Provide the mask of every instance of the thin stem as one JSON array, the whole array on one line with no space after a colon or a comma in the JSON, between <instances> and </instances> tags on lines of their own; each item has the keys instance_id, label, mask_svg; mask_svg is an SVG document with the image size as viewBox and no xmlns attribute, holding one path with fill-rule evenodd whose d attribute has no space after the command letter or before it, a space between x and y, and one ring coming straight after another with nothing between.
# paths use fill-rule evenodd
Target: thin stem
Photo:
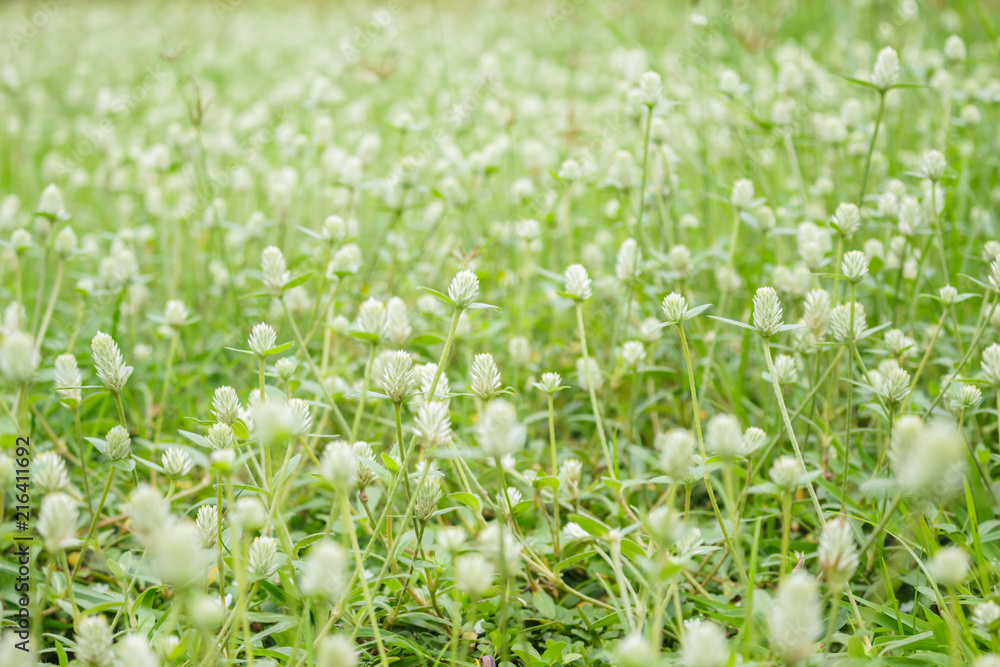
<instances>
[{"instance_id":1,"label":"thin stem","mask_svg":"<svg viewBox=\"0 0 1000 667\"><path fill-rule=\"evenodd\" d=\"M358 408L355 414L351 430L351 441L357 440L357 435L363 415L366 403L367 394L369 390L371 377L371 372L377 349L376 345L371 343L369 355L365 370L363 381L363 385Z\"/></svg>"},{"instance_id":2,"label":"thin stem","mask_svg":"<svg viewBox=\"0 0 1000 667\"><path fill-rule=\"evenodd\" d=\"M690 389L692 396L693 417L695 425L700 454L704 462L708 459L705 449L702 431L697 395L689 347L682 324L676 324L681 339L685 360ZM730 537L716 499L713 488L708 467L704 466L703 478L716 519L720 527L725 543L733 558L742 580L747 586L751 585L744 567Z\"/></svg>"},{"instance_id":3,"label":"thin stem","mask_svg":"<svg viewBox=\"0 0 1000 667\"><path fill-rule=\"evenodd\" d=\"M385 648L382 642L380 629L375 613L371 594L364 571L364 561L362 557L356 533L354 528L350 503L346 491L340 491L341 501L345 529L349 536L356 563L355 574L361 583L366 609L377 647L380 661L382 667L388 667L388 663Z\"/></svg>"},{"instance_id":4,"label":"thin stem","mask_svg":"<svg viewBox=\"0 0 1000 667\"><path fill-rule=\"evenodd\" d=\"M71 586L82 562L88 546L95 533L97 524L110 490L116 469L111 465L108 475L97 510L93 515L87 535L82 545L76 562L69 578L68 586Z\"/></svg>"},{"instance_id":5,"label":"thin stem","mask_svg":"<svg viewBox=\"0 0 1000 667\"><path fill-rule=\"evenodd\" d=\"M857 204L860 207L863 203L869 176L872 156L877 139L884 114L886 91L880 91L880 96L879 107L876 119L876 123L867 153L861 186Z\"/></svg>"},{"instance_id":6,"label":"thin stem","mask_svg":"<svg viewBox=\"0 0 1000 667\"><path fill-rule=\"evenodd\" d=\"M612 478L617 479L617 472L613 463L609 447L607 442L593 380L590 376L591 371L583 315L583 302L578 300L576 304L578 329L581 341L582 350L588 376L586 379L593 412L599 437L607 466Z\"/></svg>"},{"instance_id":7,"label":"thin stem","mask_svg":"<svg viewBox=\"0 0 1000 667\"><path fill-rule=\"evenodd\" d=\"M772 381L773 390L778 402L786 432L793 446L794 452L799 463L803 470L807 470L799 445L795 436L779 384L770 349L769 339L762 338L767 368ZM807 481L806 484L820 524L825 527L825 518L811 481Z\"/></svg>"}]
</instances>

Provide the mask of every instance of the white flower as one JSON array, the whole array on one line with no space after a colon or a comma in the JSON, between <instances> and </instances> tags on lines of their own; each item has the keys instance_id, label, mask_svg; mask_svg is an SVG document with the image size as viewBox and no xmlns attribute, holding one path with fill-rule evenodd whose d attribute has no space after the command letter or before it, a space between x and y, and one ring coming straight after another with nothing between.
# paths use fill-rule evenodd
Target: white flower
<instances>
[{"instance_id":1,"label":"white flower","mask_svg":"<svg viewBox=\"0 0 1000 667\"><path fill-rule=\"evenodd\" d=\"M385 305L381 302L373 298L369 298L360 306L355 326L356 330L362 333L374 336L376 337L376 342L384 338L387 332L387 311Z\"/></svg>"},{"instance_id":2,"label":"white flower","mask_svg":"<svg viewBox=\"0 0 1000 667\"><path fill-rule=\"evenodd\" d=\"M327 538L316 543L310 550L304 561L300 583L301 591L310 597L325 601L329 603L336 603L342 598L347 589L347 571L348 563L347 556L343 549Z\"/></svg>"},{"instance_id":3,"label":"white flower","mask_svg":"<svg viewBox=\"0 0 1000 667\"><path fill-rule=\"evenodd\" d=\"M248 339L248 344L252 352L259 358L264 358L267 351L275 347L276 343L276 334L273 328L264 322L254 325Z\"/></svg>"},{"instance_id":4,"label":"white flower","mask_svg":"<svg viewBox=\"0 0 1000 667\"><path fill-rule=\"evenodd\" d=\"M826 572L831 586L839 590L849 582L859 564L859 560L853 533L848 522L842 518L836 518L827 522L820 539L817 554L818 565Z\"/></svg>"},{"instance_id":5,"label":"white flower","mask_svg":"<svg viewBox=\"0 0 1000 667\"><path fill-rule=\"evenodd\" d=\"M357 485L358 477L357 472L358 464L353 447L343 440L336 440L328 444L320 460L321 474L336 489L349 491Z\"/></svg>"},{"instance_id":6,"label":"white flower","mask_svg":"<svg viewBox=\"0 0 1000 667\"><path fill-rule=\"evenodd\" d=\"M851 238L855 232L859 229L861 222L861 215L860 210L856 204L844 202L839 204L834 214L833 219L839 229L846 238Z\"/></svg>"},{"instance_id":7,"label":"white flower","mask_svg":"<svg viewBox=\"0 0 1000 667\"><path fill-rule=\"evenodd\" d=\"M55 361L55 389L62 399L74 401L78 405L81 400L82 379L75 356L67 353L59 355Z\"/></svg>"},{"instance_id":8,"label":"white flower","mask_svg":"<svg viewBox=\"0 0 1000 667\"><path fill-rule=\"evenodd\" d=\"M430 447L444 445L450 442L452 437L450 416L447 402L436 401L425 403L420 406L415 421L415 429L425 446Z\"/></svg>"},{"instance_id":9,"label":"white flower","mask_svg":"<svg viewBox=\"0 0 1000 667\"><path fill-rule=\"evenodd\" d=\"M722 667L728 664L730 656L730 651L726 643L726 636L722 628L713 622L699 619L685 621L680 654L682 664L686 667Z\"/></svg>"},{"instance_id":10,"label":"white flower","mask_svg":"<svg viewBox=\"0 0 1000 667\"><path fill-rule=\"evenodd\" d=\"M883 92L891 88L897 84L899 79L900 69L899 59L895 50L890 47L885 47L878 54L873 68L872 83Z\"/></svg>"},{"instance_id":11,"label":"white flower","mask_svg":"<svg viewBox=\"0 0 1000 667\"><path fill-rule=\"evenodd\" d=\"M868 259L864 252L860 251L849 251L843 255L841 270L844 276L850 281L854 283L859 283L863 282L868 273L869 263Z\"/></svg>"},{"instance_id":12,"label":"white flower","mask_svg":"<svg viewBox=\"0 0 1000 667\"><path fill-rule=\"evenodd\" d=\"M628 238L621 244L616 259L616 275L619 281L625 283L634 279L639 273L641 266L642 255L637 243L634 239Z\"/></svg>"},{"instance_id":13,"label":"white flower","mask_svg":"<svg viewBox=\"0 0 1000 667\"><path fill-rule=\"evenodd\" d=\"M791 493L801 485L801 481L804 471L796 458L789 456L781 456L775 460L769 472L769 476L772 481L778 488L787 493Z\"/></svg>"},{"instance_id":14,"label":"white flower","mask_svg":"<svg viewBox=\"0 0 1000 667\"><path fill-rule=\"evenodd\" d=\"M30 382L40 362L40 355L34 350L34 341L31 335L22 331L14 331L3 338L0 344L0 376L4 377L17 386L25 385Z\"/></svg>"},{"instance_id":15,"label":"white flower","mask_svg":"<svg viewBox=\"0 0 1000 667\"><path fill-rule=\"evenodd\" d=\"M708 453L717 455L724 459L731 459L741 454L743 434L736 417L730 414L718 414L709 419L706 425L705 442L706 449Z\"/></svg>"},{"instance_id":16,"label":"white flower","mask_svg":"<svg viewBox=\"0 0 1000 667\"><path fill-rule=\"evenodd\" d=\"M165 320L168 326L175 327L179 327L183 325L187 319L188 315L188 310L182 301L176 300L169 300L165 307Z\"/></svg>"},{"instance_id":17,"label":"white flower","mask_svg":"<svg viewBox=\"0 0 1000 667\"><path fill-rule=\"evenodd\" d=\"M32 481L44 494L49 494L64 490L70 484L65 464L61 457L53 451L47 451L39 454L32 462Z\"/></svg>"},{"instance_id":18,"label":"white flower","mask_svg":"<svg viewBox=\"0 0 1000 667\"><path fill-rule=\"evenodd\" d=\"M99 614L92 614L81 619L75 636L76 644L76 658L89 667L109 667L114 661L112 632L104 616Z\"/></svg>"},{"instance_id":19,"label":"white flower","mask_svg":"<svg viewBox=\"0 0 1000 667\"><path fill-rule=\"evenodd\" d=\"M76 537L76 526L79 516L76 502L69 496L61 492L47 494L43 499L39 511L37 529L44 542L46 549L52 552L58 552L76 545L80 542Z\"/></svg>"},{"instance_id":20,"label":"white flower","mask_svg":"<svg viewBox=\"0 0 1000 667\"><path fill-rule=\"evenodd\" d=\"M762 337L772 336L780 331L783 323L781 305L776 291L771 287L762 287L757 289L753 301L753 326Z\"/></svg>"},{"instance_id":21,"label":"white flower","mask_svg":"<svg viewBox=\"0 0 1000 667\"><path fill-rule=\"evenodd\" d=\"M523 447L527 437L527 428L518 421L514 406L502 399L493 399L485 407L482 419L479 424L476 431L478 441L485 455L491 458L501 458L506 455L515 453Z\"/></svg>"},{"instance_id":22,"label":"white flower","mask_svg":"<svg viewBox=\"0 0 1000 667\"><path fill-rule=\"evenodd\" d=\"M730 199L731 204L738 209L745 209L750 206L754 198L755 191L753 182L748 179L740 179L735 182L732 188Z\"/></svg>"},{"instance_id":23,"label":"white flower","mask_svg":"<svg viewBox=\"0 0 1000 667\"><path fill-rule=\"evenodd\" d=\"M401 403L409 394L415 382L412 359L409 354L401 350L396 350L388 354L378 381L384 392L395 405Z\"/></svg>"},{"instance_id":24,"label":"white flower","mask_svg":"<svg viewBox=\"0 0 1000 667\"><path fill-rule=\"evenodd\" d=\"M105 440L105 455L112 461L118 461L129 457L131 453L131 442L130 435L126 429L120 425L115 425L107 434Z\"/></svg>"},{"instance_id":25,"label":"white flower","mask_svg":"<svg viewBox=\"0 0 1000 667\"><path fill-rule=\"evenodd\" d=\"M822 629L822 612L817 585L811 576L801 571L797 571L788 576L779 587L769 614L769 635L772 648L791 664L803 662L813 655L816 642Z\"/></svg>"},{"instance_id":26,"label":"white flower","mask_svg":"<svg viewBox=\"0 0 1000 667\"><path fill-rule=\"evenodd\" d=\"M689 430L680 428L675 428L663 433L657 434L655 438L655 445L660 453L659 460L660 468L675 481L683 479L690 469L692 464L692 458L696 445L696 440Z\"/></svg>"},{"instance_id":27,"label":"white flower","mask_svg":"<svg viewBox=\"0 0 1000 667\"><path fill-rule=\"evenodd\" d=\"M470 386L472 393L482 400L489 400L495 396L501 388L501 379L499 370L491 354L485 353L475 355L471 370L471 382Z\"/></svg>"},{"instance_id":28,"label":"white flower","mask_svg":"<svg viewBox=\"0 0 1000 667\"><path fill-rule=\"evenodd\" d=\"M225 424L231 426L239 417L241 405L235 390L229 386L222 386L215 390L213 397L213 407L212 411L217 421Z\"/></svg>"},{"instance_id":29,"label":"white flower","mask_svg":"<svg viewBox=\"0 0 1000 667\"><path fill-rule=\"evenodd\" d=\"M565 292L576 301L587 301L592 295L591 280L585 268L579 264L573 264L566 269L565 274Z\"/></svg>"},{"instance_id":30,"label":"white flower","mask_svg":"<svg viewBox=\"0 0 1000 667\"><path fill-rule=\"evenodd\" d=\"M965 550L956 546L945 546L937 550L929 564L930 573L938 583L949 588L957 586L964 582L969 576L969 556Z\"/></svg>"},{"instance_id":31,"label":"white flower","mask_svg":"<svg viewBox=\"0 0 1000 667\"><path fill-rule=\"evenodd\" d=\"M470 553L457 558L454 565L455 569L455 585L459 590L473 598L479 598L488 591L492 583L495 572L488 560L478 553Z\"/></svg>"},{"instance_id":32,"label":"white flower","mask_svg":"<svg viewBox=\"0 0 1000 667\"><path fill-rule=\"evenodd\" d=\"M269 537L259 536L254 539L249 548L247 567L251 580L269 579L274 576L280 564L277 551L278 545L276 541Z\"/></svg>"},{"instance_id":33,"label":"white flower","mask_svg":"<svg viewBox=\"0 0 1000 667\"><path fill-rule=\"evenodd\" d=\"M466 308L474 303L479 293L479 283L478 278L474 272L464 270L455 275L448 289L448 297L455 303L458 308Z\"/></svg>"},{"instance_id":34,"label":"white flower","mask_svg":"<svg viewBox=\"0 0 1000 667\"><path fill-rule=\"evenodd\" d=\"M347 634L335 634L324 637L317 648L316 667L358 667L358 651L355 643Z\"/></svg>"},{"instance_id":35,"label":"white flower","mask_svg":"<svg viewBox=\"0 0 1000 667\"><path fill-rule=\"evenodd\" d=\"M675 292L673 292L664 297L661 306L665 316L667 323L676 325L682 322L687 311L687 303L685 297Z\"/></svg>"},{"instance_id":36,"label":"white flower","mask_svg":"<svg viewBox=\"0 0 1000 667\"><path fill-rule=\"evenodd\" d=\"M263 281L273 295L280 296L284 287L290 280L290 275L286 268L286 264L284 256L281 250L275 246L269 246L262 251L261 262L261 269L263 276Z\"/></svg>"}]
</instances>

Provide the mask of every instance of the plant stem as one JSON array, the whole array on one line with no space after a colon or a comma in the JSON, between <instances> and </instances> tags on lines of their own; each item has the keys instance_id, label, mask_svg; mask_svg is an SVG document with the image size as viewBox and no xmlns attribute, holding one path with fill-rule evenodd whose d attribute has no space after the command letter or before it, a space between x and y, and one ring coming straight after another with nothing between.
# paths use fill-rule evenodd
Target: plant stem
<instances>
[{"instance_id":1,"label":"plant stem","mask_svg":"<svg viewBox=\"0 0 1000 667\"><path fill-rule=\"evenodd\" d=\"M762 338L767 368L772 381L773 390L778 402L786 432L793 446L794 452L799 463L803 470L807 469L800 449L784 402L770 350L769 338ZM807 481L806 484L816 513L821 526L825 526L826 521L811 481Z\"/></svg>"},{"instance_id":2,"label":"plant stem","mask_svg":"<svg viewBox=\"0 0 1000 667\"><path fill-rule=\"evenodd\" d=\"M382 667L389 667L385 649L382 642L380 628L374 610L371 594L364 571L364 564L353 522L350 503L346 491L341 491L341 506L343 514L344 527L349 536L356 563L355 574L361 583L366 609L377 647L380 661Z\"/></svg>"},{"instance_id":3,"label":"plant stem","mask_svg":"<svg viewBox=\"0 0 1000 667\"><path fill-rule=\"evenodd\" d=\"M71 586L83 560L88 546L95 533L97 524L110 490L116 469L111 465L108 475L97 510L93 515L87 535L81 547L77 561L70 575L68 585Z\"/></svg>"},{"instance_id":4,"label":"plant stem","mask_svg":"<svg viewBox=\"0 0 1000 667\"><path fill-rule=\"evenodd\" d=\"M586 370L588 375L586 379L593 412L599 437L601 443L606 465L613 479L617 479L617 472L613 463L609 447L607 442L593 380L590 376L591 369L589 358L583 315L583 301L577 301L576 306L578 327Z\"/></svg>"},{"instance_id":5,"label":"plant stem","mask_svg":"<svg viewBox=\"0 0 1000 667\"><path fill-rule=\"evenodd\" d=\"M682 323L676 325L682 343L690 389L692 396L693 418L695 425L700 454L703 460L707 462L708 457L705 450L696 389L690 353ZM752 585L748 577L745 569L730 537L716 499L707 465L704 468L703 477L712 507L723 536L725 544L732 555L735 564L744 584L748 586Z\"/></svg>"},{"instance_id":6,"label":"plant stem","mask_svg":"<svg viewBox=\"0 0 1000 667\"><path fill-rule=\"evenodd\" d=\"M862 181L857 203L860 208L863 203L870 171L871 161L874 149L876 143L883 117L885 108L885 101L886 91L880 91L880 97L878 113L877 113L875 126L866 157Z\"/></svg>"},{"instance_id":7,"label":"plant stem","mask_svg":"<svg viewBox=\"0 0 1000 667\"><path fill-rule=\"evenodd\" d=\"M357 435L365 408L367 395L370 386L371 372L377 348L373 342L370 346L369 357L365 369L363 381L363 385L358 408L355 414L351 430L351 441L357 441Z\"/></svg>"}]
</instances>

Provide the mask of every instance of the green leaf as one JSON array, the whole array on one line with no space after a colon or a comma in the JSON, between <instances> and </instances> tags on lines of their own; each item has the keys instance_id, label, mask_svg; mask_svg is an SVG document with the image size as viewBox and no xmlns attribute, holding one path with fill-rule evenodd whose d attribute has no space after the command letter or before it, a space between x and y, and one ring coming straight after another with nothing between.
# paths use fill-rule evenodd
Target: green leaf
<instances>
[{"instance_id":1,"label":"green leaf","mask_svg":"<svg viewBox=\"0 0 1000 667\"><path fill-rule=\"evenodd\" d=\"M554 573L557 573L566 568L591 556L596 552L591 550L587 550L566 558L555 565L554 569Z\"/></svg>"},{"instance_id":2,"label":"green leaf","mask_svg":"<svg viewBox=\"0 0 1000 667\"><path fill-rule=\"evenodd\" d=\"M752 331L757 331L754 327L746 323L733 320L713 315L709 315L709 318L728 324Z\"/></svg>"},{"instance_id":3,"label":"green leaf","mask_svg":"<svg viewBox=\"0 0 1000 667\"><path fill-rule=\"evenodd\" d=\"M289 342L274 347L264 351L263 355L265 357L274 355L279 354L290 348L294 345L294 342Z\"/></svg>"},{"instance_id":4,"label":"green leaf","mask_svg":"<svg viewBox=\"0 0 1000 667\"><path fill-rule=\"evenodd\" d=\"M313 273L306 273L296 278L291 280L283 285L282 291L288 290L299 286L303 284L308 281L311 277Z\"/></svg>"},{"instance_id":5,"label":"green leaf","mask_svg":"<svg viewBox=\"0 0 1000 667\"><path fill-rule=\"evenodd\" d=\"M380 337L378 334L356 331L350 333L350 335L355 338L361 341L371 343L377 343L380 341Z\"/></svg>"},{"instance_id":6,"label":"green leaf","mask_svg":"<svg viewBox=\"0 0 1000 667\"><path fill-rule=\"evenodd\" d=\"M481 515L482 507L479 497L467 492L456 492L449 495L449 498L453 499L473 510L477 515Z\"/></svg>"},{"instance_id":7,"label":"green leaf","mask_svg":"<svg viewBox=\"0 0 1000 667\"><path fill-rule=\"evenodd\" d=\"M575 513L569 515L569 519L575 522L588 533L596 537L603 537L610 531L607 526L596 519Z\"/></svg>"},{"instance_id":8,"label":"green leaf","mask_svg":"<svg viewBox=\"0 0 1000 667\"><path fill-rule=\"evenodd\" d=\"M708 309L712 307L712 304L704 304L702 305L688 309L685 313L683 318L685 321L692 319Z\"/></svg>"},{"instance_id":9,"label":"green leaf","mask_svg":"<svg viewBox=\"0 0 1000 667\"><path fill-rule=\"evenodd\" d=\"M390 456L386 453L383 452L381 455L382 460L388 470L389 469L393 474L397 474L399 471L399 464Z\"/></svg>"},{"instance_id":10,"label":"green leaf","mask_svg":"<svg viewBox=\"0 0 1000 667\"><path fill-rule=\"evenodd\" d=\"M454 307L457 307L457 305L454 301L444 294L438 291L428 287L418 287L422 290L444 302Z\"/></svg>"},{"instance_id":11,"label":"green leaf","mask_svg":"<svg viewBox=\"0 0 1000 667\"><path fill-rule=\"evenodd\" d=\"M130 458L113 461L111 464L113 467L128 473L132 472L135 469L136 465L135 461L131 458Z\"/></svg>"},{"instance_id":12,"label":"green leaf","mask_svg":"<svg viewBox=\"0 0 1000 667\"><path fill-rule=\"evenodd\" d=\"M249 439L249 432L247 427L245 423L240 419L236 419L231 426L232 429L236 437L240 439Z\"/></svg>"},{"instance_id":13,"label":"green leaf","mask_svg":"<svg viewBox=\"0 0 1000 667\"><path fill-rule=\"evenodd\" d=\"M558 477L552 476L541 476L543 477L538 477L533 480L532 485L535 489L546 487L558 490L560 487L560 481Z\"/></svg>"}]
</instances>

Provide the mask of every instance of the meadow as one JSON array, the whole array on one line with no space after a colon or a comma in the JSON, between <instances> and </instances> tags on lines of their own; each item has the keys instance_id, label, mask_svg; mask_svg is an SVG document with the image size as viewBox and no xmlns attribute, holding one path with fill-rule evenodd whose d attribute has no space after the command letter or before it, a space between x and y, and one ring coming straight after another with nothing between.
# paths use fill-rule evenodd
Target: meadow
<instances>
[{"instance_id":1,"label":"meadow","mask_svg":"<svg viewBox=\"0 0 1000 667\"><path fill-rule=\"evenodd\" d=\"M231 0L127 3L51 1L0 5L0 559L0 664L150 667L559 666L1000 665L1000 485L1000 237L996 213L1000 198L1000 6L994 1L705 2L600 0L344 3Z\"/></svg>"}]
</instances>

